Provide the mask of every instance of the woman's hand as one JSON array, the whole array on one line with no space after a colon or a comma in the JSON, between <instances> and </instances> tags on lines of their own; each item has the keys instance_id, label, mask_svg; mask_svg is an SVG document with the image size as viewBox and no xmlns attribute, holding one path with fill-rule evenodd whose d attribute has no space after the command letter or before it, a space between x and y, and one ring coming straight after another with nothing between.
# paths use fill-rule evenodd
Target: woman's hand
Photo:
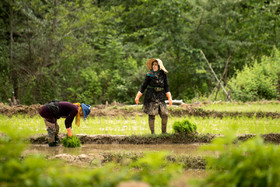
<instances>
[{"instance_id":1,"label":"woman's hand","mask_svg":"<svg viewBox=\"0 0 280 187\"><path fill-rule=\"evenodd\" d=\"M68 136L68 137L72 137L72 133L71 128L67 128Z\"/></svg>"},{"instance_id":2,"label":"woman's hand","mask_svg":"<svg viewBox=\"0 0 280 187\"><path fill-rule=\"evenodd\" d=\"M169 103L169 106L172 106L172 97L170 92L167 92L166 95L168 99Z\"/></svg>"},{"instance_id":3,"label":"woman's hand","mask_svg":"<svg viewBox=\"0 0 280 187\"><path fill-rule=\"evenodd\" d=\"M140 97L142 96L142 94L139 90L135 98L135 103L138 105Z\"/></svg>"}]
</instances>

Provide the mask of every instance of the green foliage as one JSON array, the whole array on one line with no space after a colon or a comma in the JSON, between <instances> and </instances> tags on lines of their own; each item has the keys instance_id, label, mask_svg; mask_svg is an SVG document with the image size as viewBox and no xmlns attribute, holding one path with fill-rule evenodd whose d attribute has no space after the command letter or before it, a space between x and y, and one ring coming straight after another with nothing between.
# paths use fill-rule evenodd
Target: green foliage
<instances>
[{"instance_id":1,"label":"green foliage","mask_svg":"<svg viewBox=\"0 0 280 187\"><path fill-rule=\"evenodd\" d=\"M274 52L268 57L263 57L259 64L256 60L253 66L246 66L242 71L238 71L236 77L232 78L229 82L229 86L232 92L232 98L236 100L244 101L248 101L264 99L265 100L276 99L279 97L279 93L277 91L279 78L280 68L280 51L274 48Z\"/></svg>"},{"instance_id":2,"label":"green foliage","mask_svg":"<svg viewBox=\"0 0 280 187\"><path fill-rule=\"evenodd\" d=\"M204 181L200 186L224 186L225 184L228 186L254 186L258 187L265 186L271 187L280 185L280 176L279 172L280 166L280 162L279 158L280 150L279 146L270 144L265 144L262 138L259 136L242 143L236 143L234 134L230 130L227 137L214 140L213 144L205 147L205 149L219 154L219 157L208 157L208 167L211 174Z\"/></svg>"},{"instance_id":3,"label":"green foliage","mask_svg":"<svg viewBox=\"0 0 280 187\"><path fill-rule=\"evenodd\" d=\"M81 143L77 136L74 135L71 137L66 136L64 139L62 139L63 146L66 147L71 148L80 147L81 145Z\"/></svg>"},{"instance_id":4,"label":"green foliage","mask_svg":"<svg viewBox=\"0 0 280 187\"><path fill-rule=\"evenodd\" d=\"M196 124L192 122L191 122L187 119L185 119L181 121L175 121L173 124L173 130L178 133L187 133L185 134L195 133L197 128Z\"/></svg>"},{"instance_id":5,"label":"green foliage","mask_svg":"<svg viewBox=\"0 0 280 187\"><path fill-rule=\"evenodd\" d=\"M8 101L8 98L12 98L12 86L9 81L9 71L10 73L9 66L8 52L8 48L1 42L4 42L0 40L0 78L1 85L0 88L0 100L3 101ZM3 27L1 27L0 33L4 33L3 30L2 32ZM5 37L1 34L0 36L1 37ZM0 22L0 26L2 25Z\"/></svg>"},{"instance_id":6,"label":"green foliage","mask_svg":"<svg viewBox=\"0 0 280 187\"><path fill-rule=\"evenodd\" d=\"M165 153L148 153L138 160L135 160L121 166L115 163L109 163L103 166L96 168L84 168L71 166L57 161L46 160L43 156L35 155L22 157L21 155L25 145L23 142L23 137L17 135L24 135L28 134L19 129L15 132L13 128L8 126L0 126L0 132L5 134L0 135L0 186L38 186L36 187L50 186L116 186L123 181L130 181L132 180L145 182L153 186L168 186L169 182L182 173L182 167L166 160L167 154Z\"/></svg>"},{"instance_id":7,"label":"green foliage","mask_svg":"<svg viewBox=\"0 0 280 187\"><path fill-rule=\"evenodd\" d=\"M138 169L142 169L138 172L135 173L133 177L134 179L146 182L152 185L153 186L168 186L170 180L182 172L182 167L176 164L172 164L166 159L167 155L168 154L163 152L161 153L150 153L146 154L143 158L139 159L131 164L132 168Z\"/></svg>"},{"instance_id":8,"label":"green foliage","mask_svg":"<svg viewBox=\"0 0 280 187\"><path fill-rule=\"evenodd\" d=\"M167 154L163 152L159 153L154 153L150 152L152 153L147 153L143 155L143 157L137 160L128 162L129 163L120 166L115 163L110 163L105 166L106 167L98 168L93 172L92 180L93 186L113 186L117 185L120 181L129 181L129 180L146 182L152 186L168 186L169 182L179 176L182 172L182 168L180 165L174 164L167 160ZM109 176L108 173L112 173Z\"/></svg>"},{"instance_id":9,"label":"green foliage","mask_svg":"<svg viewBox=\"0 0 280 187\"><path fill-rule=\"evenodd\" d=\"M5 0L0 3L1 14L0 21L0 67L1 71L0 82L0 101L6 103L13 95L23 104L44 103L52 99L67 100L73 102L86 102L91 105L114 101L128 103L134 103L134 98L146 74L145 61L149 58L154 57L161 58L165 66L169 72L168 77L173 98L179 99L190 100L198 95L207 96L212 89L216 82L208 68L199 51L203 50L218 77L224 72L225 62L230 56L230 64L226 72L225 79L229 79L234 75L236 70L241 70L252 63L252 59L260 60L263 55L269 55L274 45L278 49L280 43L278 35L279 31L279 5L277 1L241 1L215 0L211 1L199 0L195 1L189 0L133 1L129 0L117 1L57 1L19 0L9 1ZM256 94L269 98L273 97L274 91L268 87L268 80L261 83L267 93L248 93L249 97L257 98Z\"/></svg>"}]
</instances>

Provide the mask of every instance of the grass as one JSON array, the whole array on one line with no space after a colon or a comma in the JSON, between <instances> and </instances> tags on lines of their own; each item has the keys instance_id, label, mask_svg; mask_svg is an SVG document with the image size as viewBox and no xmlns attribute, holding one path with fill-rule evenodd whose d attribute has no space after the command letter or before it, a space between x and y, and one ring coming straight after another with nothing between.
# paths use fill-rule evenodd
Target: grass
<instances>
[{"instance_id":1,"label":"grass","mask_svg":"<svg viewBox=\"0 0 280 187\"><path fill-rule=\"evenodd\" d=\"M262 118L253 118L243 117L237 118L225 117L221 119L219 118L204 118L198 117L200 118L191 117L190 120L197 124L197 130L198 132L203 134L207 133L216 134L222 134L226 131L231 129L232 127L236 129L237 129L237 134L259 134L276 133L280 132L280 119Z\"/></svg>"},{"instance_id":2,"label":"grass","mask_svg":"<svg viewBox=\"0 0 280 187\"><path fill-rule=\"evenodd\" d=\"M189 120L197 125L197 132L204 134L208 133L215 134L223 134L224 131L228 130L232 127L236 128L238 134L253 133L253 134L276 133L280 132L280 119L262 118L253 118L243 117L237 118L225 117L221 119L219 118L214 118L190 117ZM150 134L148 123L148 116L141 117L137 116L134 118L125 118L121 116L119 117L93 117L95 118L88 117L84 123L82 120L80 127L75 126L73 121L73 134L81 134L96 135L100 134L115 135L145 135ZM11 117L11 118L0 114L0 125L3 126L7 125L13 127L17 132L17 129L25 129L29 130L34 134L46 134L47 132L45 127L43 118L36 116L32 118L27 116L19 115ZM181 121L186 118L181 117L169 117L167 129L167 132L172 133L172 126L175 121ZM155 129L156 134L161 134L161 120L159 116L156 116ZM60 133L65 133L67 132L64 125L64 118L57 120L60 127Z\"/></svg>"},{"instance_id":3,"label":"grass","mask_svg":"<svg viewBox=\"0 0 280 187\"><path fill-rule=\"evenodd\" d=\"M201 108L205 110L210 110L222 112L279 112L280 110L280 106L279 102L275 101L276 102L266 102L268 103L261 102L243 103L235 103L225 102L209 104L203 105Z\"/></svg>"}]
</instances>

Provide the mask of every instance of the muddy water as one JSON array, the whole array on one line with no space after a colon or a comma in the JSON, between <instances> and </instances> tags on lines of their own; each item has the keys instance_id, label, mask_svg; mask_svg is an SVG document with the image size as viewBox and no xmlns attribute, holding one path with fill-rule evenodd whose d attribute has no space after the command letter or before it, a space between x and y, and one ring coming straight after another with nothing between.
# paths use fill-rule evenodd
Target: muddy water
<instances>
[{"instance_id":1,"label":"muddy water","mask_svg":"<svg viewBox=\"0 0 280 187\"><path fill-rule=\"evenodd\" d=\"M98 153L107 152L134 152L139 153L137 152L156 151L166 151L166 152L178 155L201 156L207 154L199 149L203 144L195 143L193 144L170 144L148 145L144 145L122 144L83 144L82 147L76 148L66 148L61 145L57 147L50 147L46 144L32 144L25 150L24 154L41 154L45 155L52 156L60 154L69 154L74 155Z\"/></svg>"},{"instance_id":2,"label":"muddy water","mask_svg":"<svg viewBox=\"0 0 280 187\"><path fill-rule=\"evenodd\" d=\"M83 144L82 147L76 148L66 148L61 145L57 147L50 147L46 144L30 144L28 148L24 151L23 155L27 155L40 154L44 155L48 157L53 157L64 154L71 155L82 155L82 154L86 155L104 153L108 152L109 153L118 153L129 152L138 153L159 151L163 151L167 152L171 154L191 156L202 156L208 153L200 151L200 147L205 144L193 143L195 144L170 144L148 145L121 144ZM207 177L207 171L203 169L186 169L182 179L183 184L187 179L201 179ZM81 162L77 165L83 166L88 165L88 163ZM180 179L178 182L180 183ZM177 186L179 185L174 185Z\"/></svg>"}]
</instances>

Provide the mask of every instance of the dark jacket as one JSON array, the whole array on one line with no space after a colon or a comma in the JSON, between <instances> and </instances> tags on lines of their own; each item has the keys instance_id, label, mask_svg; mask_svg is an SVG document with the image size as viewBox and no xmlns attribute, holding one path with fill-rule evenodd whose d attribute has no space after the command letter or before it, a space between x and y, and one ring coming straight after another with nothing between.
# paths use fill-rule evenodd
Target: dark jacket
<instances>
[{"instance_id":1,"label":"dark jacket","mask_svg":"<svg viewBox=\"0 0 280 187\"><path fill-rule=\"evenodd\" d=\"M67 118L65 120L65 127L68 128L72 127L72 123L78 111L78 106L71 103L62 101L63 102L57 102L58 107L58 111L57 114L54 114L54 113L47 104L42 107L39 112L40 115L48 121L52 123L54 123L61 117Z\"/></svg>"},{"instance_id":2,"label":"dark jacket","mask_svg":"<svg viewBox=\"0 0 280 187\"><path fill-rule=\"evenodd\" d=\"M166 93L169 92L170 92L168 80L167 75L161 70L160 70L157 77L153 77L146 75L146 77L142 85L141 84L140 92L143 93L147 87L147 90L145 94L144 103L144 105L150 102L155 102L157 101L164 102L166 98ZM160 88L161 91L157 91L157 88Z\"/></svg>"}]
</instances>

